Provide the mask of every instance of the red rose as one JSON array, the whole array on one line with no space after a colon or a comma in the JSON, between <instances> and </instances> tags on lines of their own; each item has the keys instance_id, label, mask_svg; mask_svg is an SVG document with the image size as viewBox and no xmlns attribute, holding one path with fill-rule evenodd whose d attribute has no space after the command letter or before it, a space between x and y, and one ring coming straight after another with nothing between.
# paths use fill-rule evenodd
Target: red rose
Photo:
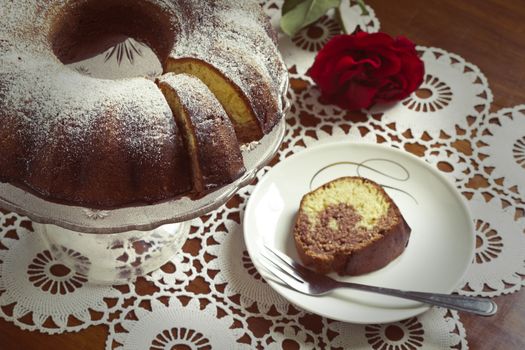
<instances>
[{"instance_id":1,"label":"red rose","mask_svg":"<svg viewBox=\"0 0 525 350\"><path fill-rule=\"evenodd\" d=\"M345 109L353 110L363 108L367 108L376 103L394 101L403 99L418 88L422 82L424 74L424 64L418 56L413 43L404 37L399 37L395 39L384 33L372 33L359 32L351 35L338 35L331 39L321 50L318 54L313 65L307 73L320 88L322 100Z\"/></svg>"}]
</instances>

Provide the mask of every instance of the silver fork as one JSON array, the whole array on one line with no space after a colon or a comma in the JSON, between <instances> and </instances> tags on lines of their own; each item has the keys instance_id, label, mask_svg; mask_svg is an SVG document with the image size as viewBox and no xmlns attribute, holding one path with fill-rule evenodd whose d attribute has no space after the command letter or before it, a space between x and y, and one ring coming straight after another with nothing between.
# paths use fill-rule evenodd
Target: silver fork
<instances>
[{"instance_id":1,"label":"silver fork","mask_svg":"<svg viewBox=\"0 0 525 350\"><path fill-rule=\"evenodd\" d=\"M424 303L462 311L470 312L484 316L490 316L495 314L497 310L497 304L489 299L477 297L432 293L409 291L366 285L355 283L338 281L327 276L313 271L301 265L280 251L271 248L265 245L265 250L261 250L261 256L265 258L259 260L266 269L285 284L301 293L314 296L319 296L324 295L337 288L350 288L363 291L387 295L416 301Z\"/></svg>"}]
</instances>

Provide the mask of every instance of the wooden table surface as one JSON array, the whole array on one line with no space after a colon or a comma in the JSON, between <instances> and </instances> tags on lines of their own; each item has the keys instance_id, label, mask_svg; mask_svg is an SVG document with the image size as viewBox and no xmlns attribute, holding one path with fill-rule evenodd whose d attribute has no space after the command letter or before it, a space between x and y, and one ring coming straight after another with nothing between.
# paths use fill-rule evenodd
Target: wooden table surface
<instances>
[{"instance_id":1,"label":"wooden table surface","mask_svg":"<svg viewBox=\"0 0 525 350\"><path fill-rule=\"evenodd\" d=\"M403 0L367 0L374 10L381 23L381 30L392 35L405 35L419 45L438 47L457 54L477 65L486 76L494 96L494 100L491 110L495 111L503 107L511 107L525 102L525 22L525 0L427 0L423 1ZM495 299L499 306L499 311L495 317L484 318L461 313L461 319L467 331L470 349L525 349L525 290L513 294L499 297ZM8 322L0 320L0 350L16 350L20 349L39 350L59 349L64 350L104 349L107 330L106 326L95 326L80 332L51 336L33 332L23 331Z\"/></svg>"}]
</instances>

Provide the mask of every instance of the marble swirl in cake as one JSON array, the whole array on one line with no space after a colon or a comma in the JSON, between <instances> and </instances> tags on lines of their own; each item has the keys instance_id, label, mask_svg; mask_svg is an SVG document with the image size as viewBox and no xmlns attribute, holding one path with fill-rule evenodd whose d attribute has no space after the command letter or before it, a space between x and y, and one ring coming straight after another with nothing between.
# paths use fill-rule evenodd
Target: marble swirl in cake
<instances>
[{"instance_id":1,"label":"marble swirl in cake","mask_svg":"<svg viewBox=\"0 0 525 350\"><path fill-rule=\"evenodd\" d=\"M313 191L306 194L302 198L293 231L296 248L301 259L304 263L323 273L334 271L342 275L360 275L384 267L403 252L408 242L411 230L396 205L380 185L368 179L360 177L342 177L329 182Z\"/></svg>"}]
</instances>

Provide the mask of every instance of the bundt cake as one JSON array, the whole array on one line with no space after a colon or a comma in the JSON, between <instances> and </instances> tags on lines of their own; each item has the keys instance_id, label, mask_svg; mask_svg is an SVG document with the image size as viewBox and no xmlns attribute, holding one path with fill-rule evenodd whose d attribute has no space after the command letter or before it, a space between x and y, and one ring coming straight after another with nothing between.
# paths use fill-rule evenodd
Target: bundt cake
<instances>
[{"instance_id":1,"label":"bundt cake","mask_svg":"<svg viewBox=\"0 0 525 350\"><path fill-rule=\"evenodd\" d=\"M288 76L286 68L277 50L275 34L258 4L251 0L136 0L15 0L1 2L0 51L0 180L22 188L50 201L95 208L111 208L147 204L210 191L237 179L244 171L239 144L257 141L272 130L282 117ZM83 75L64 65L84 57L83 45L113 33L130 36L150 46L159 57L166 76L159 79L158 84L145 78L106 80Z\"/></svg>"},{"instance_id":2,"label":"bundt cake","mask_svg":"<svg viewBox=\"0 0 525 350\"><path fill-rule=\"evenodd\" d=\"M332 181L303 196L297 216L293 232L296 248L303 263L323 273L334 271L342 275L358 275L377 270L385 266L403 252L408 242L411 230L396 205L380 185L370 180L360 177L343 177Z\"/></svg>"}]
</instances>

